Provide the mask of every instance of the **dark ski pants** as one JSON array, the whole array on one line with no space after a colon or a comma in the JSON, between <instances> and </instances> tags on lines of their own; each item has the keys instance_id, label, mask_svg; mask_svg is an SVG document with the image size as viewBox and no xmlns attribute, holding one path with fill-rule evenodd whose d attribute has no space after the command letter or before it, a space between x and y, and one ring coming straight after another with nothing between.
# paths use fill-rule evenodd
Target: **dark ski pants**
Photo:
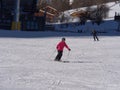
<instances>
[{"instance_id":1,"label":"dark ski pants","mask_svg":"<svg viewBox=\"0 0 120 90\"><path fill-rule=\"evenodd\" d=\"M95 42L96 40L99 41L98 37L96 36L98 35L94 35L93 37Z\"/></svg>"},{"instance_id":2,"label":"dark ski pants","mask_svg":"<svg viewBox=\"0 0 120 90\"><path fill-rule=\"evenodd\" d=\"M60 61L63 54L63 51L58 51L58 53L55 59L56 61Z\"/></svg>"}]
</instances>

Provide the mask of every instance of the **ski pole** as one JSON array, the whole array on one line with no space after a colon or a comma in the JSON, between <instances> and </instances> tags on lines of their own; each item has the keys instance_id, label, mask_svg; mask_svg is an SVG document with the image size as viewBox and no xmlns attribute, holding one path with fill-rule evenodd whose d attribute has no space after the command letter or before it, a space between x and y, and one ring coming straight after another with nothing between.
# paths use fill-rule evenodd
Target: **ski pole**
<instances>
[{"instance_id":1,"label":"ski pole","mask_svg":"<svg viewBox=\"0 0 120 90\"><path fill-rule=\"evenodd\" d=\"M69 50L68 55L69 57L70 52Z\"/></svg>"},{"instance_id":2,"label":"ski pole","mask_svg":"<svg viewBox=\"0 0 120 90\"><path fill-rule=\"evenodd\" d=\"M70 52L69 50L66 60L70 59L69 58Z\"/></svg>"}]
</instances>

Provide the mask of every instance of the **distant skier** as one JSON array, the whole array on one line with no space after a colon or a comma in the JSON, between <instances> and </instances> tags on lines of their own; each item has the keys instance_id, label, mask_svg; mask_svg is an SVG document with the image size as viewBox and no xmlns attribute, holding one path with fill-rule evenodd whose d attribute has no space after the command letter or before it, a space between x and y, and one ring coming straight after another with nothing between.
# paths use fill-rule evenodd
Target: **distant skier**
<instances>
[{"instance_id":1,"label":"distant skier","mask_svg":"<svg viewBox=\"0 0 120 90\"><path fill-rule=\"evenodd\" d=\"M93 29L92 34L95 42L96 40L99 41L99 39L98 39L96 30L94 30Z\"/></svg>"},{"instance_id":2,"label":"distant skier","mask_svg":"<svg viewBox=\"0 0 120 90\"><path fill-rule=\"evenodd\" d=\"M65 41L65 38L63 38L61 39L63 40L58 43L56 48L58 52L57 56L55 57L55 61L61 61L61 58L63 54L63 50L65 46L70 52L71 50L68 46Z\"/></svg>"}]
</instances>

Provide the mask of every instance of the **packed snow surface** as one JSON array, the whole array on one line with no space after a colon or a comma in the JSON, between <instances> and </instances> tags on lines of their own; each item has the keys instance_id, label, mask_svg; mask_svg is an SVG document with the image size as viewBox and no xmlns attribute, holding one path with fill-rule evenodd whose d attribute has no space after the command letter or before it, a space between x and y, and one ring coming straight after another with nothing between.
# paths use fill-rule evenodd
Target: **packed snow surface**
<instances>
[{"instance_id":1,"label":"packed snow surface","mask_svg":"<svg viewBox=\"0 0 120 90\"><path fill-rule=\"evenodd\" d=\"M97 24L93 25L90 23L88 23L84 26L79 26L75 27L74 25L70 25L69 28L63 28L66 30L74 31L83 30L83 32L81 33L57 32L32 32L18 31L14 31L0 30L0 90L120 90L120 32L117 32L118 27L118 23L115 21L105 21L105 22L98 26ZM64 49L64 51L62 59L64 61L68 61L71 63L66 63L54 61L54 59L57 53L56 46L59 41L61 41L62 36L66 38L66 42L71 49L70 53L67 49ZM100 41L94 41L93 38L90 33L92 29L96 29L97 31L101 31L105 33L99 33L98 37ZM114 10L109 13L109 17L113 17L116 11L115 10L120 11L119 10L119 4L116 4L117 5L111 7L111 10ZM113 4L109 4L110 6L115 4L112 3ZM56 29L62 29L57 27Z\"/></svg>"},{"instance_id":2,"label":"packed snow surface","mask_svg":"<svg viewBox=\"0 0 120 90\"><path fill-rule=\"evenodd\" d=\"M120 37L120 33L116 32L119 34L117 35L108 35L98 36L100 40L101 41L94 41L91 35L87 36L82 35L79 33L73 33L51 32L38 32L6 31L0 30L0 90L120 90ZM66 42L71 49L71 53L66 49L64 49L62 60L69 61L71 62L69 63L65 63L54 61L54 59L57 53L56 48L57 43L61 40L62 36L66 38Z\"/></svg>"}]
</instances>

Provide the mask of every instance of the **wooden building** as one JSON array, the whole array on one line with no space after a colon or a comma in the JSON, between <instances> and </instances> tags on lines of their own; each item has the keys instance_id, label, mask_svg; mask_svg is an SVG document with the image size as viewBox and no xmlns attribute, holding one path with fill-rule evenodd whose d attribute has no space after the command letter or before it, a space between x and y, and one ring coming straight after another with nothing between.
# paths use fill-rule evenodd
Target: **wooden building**
<instances>
[{"instance_id":1,"label":"wooden building","mask_svg":"<svg viewBox=\"0 0 120 90\"><path fill-rule=\"evenodd\" d=\"M46 21L51 22L52 22L54 18L58 16L59 13L58 12L56 9L50 6L46 6L45 8L39 10L39 12L35 13L35 16L44 16L46 13Z\"/></svg>"}]
</instances>

